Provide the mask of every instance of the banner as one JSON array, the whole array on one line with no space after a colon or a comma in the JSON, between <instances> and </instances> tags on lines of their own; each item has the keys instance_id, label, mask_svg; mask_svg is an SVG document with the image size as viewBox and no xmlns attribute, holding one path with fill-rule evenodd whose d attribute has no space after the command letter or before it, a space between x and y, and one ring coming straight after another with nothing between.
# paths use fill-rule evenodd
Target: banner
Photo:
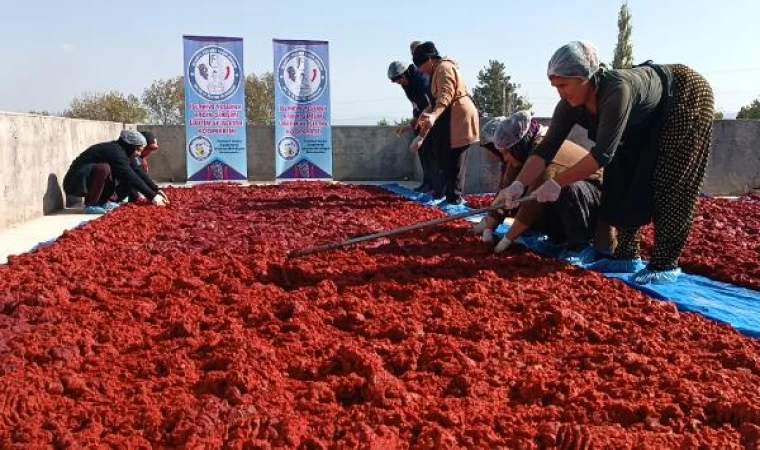
<instances>
[{"instance_id":1,"label":"banner","mask_svg":"<svg viewBox=\"0 0 760 450\"><path fill-rule=\"evenodd\" d=\"M243 40L239 38L184 36L185 120L188 181L222 181L247 180L246 119L243 60Z\"/></svg>"},{"instance_id":2,"label":"banner","mask_svg":"<svg viewBox=\"0 0 760 450\"><path fill-rule=\"evenodd\" d=\"M280 181L290 180L319 179L328 180L332 179L332 148L330 104L328 42L322 41L274 40L275 112L275 140L276 178Z\"/></svg>"}]
</instances>

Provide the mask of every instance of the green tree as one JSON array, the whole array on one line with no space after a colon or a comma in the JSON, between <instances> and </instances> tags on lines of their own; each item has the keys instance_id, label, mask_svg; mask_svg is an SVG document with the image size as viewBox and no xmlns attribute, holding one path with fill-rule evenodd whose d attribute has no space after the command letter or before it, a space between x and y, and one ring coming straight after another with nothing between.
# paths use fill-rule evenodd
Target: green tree
<instances>
[{"instance_id":1,"label":"green tree","mask_svg":"<svg viewBox=\"0 0 760 450\"><path fill-rule=\"evenodd\" d=\"M275 120L274 92L275 92L273 72L266 72L260 76L254 74L250 74L246 77L245 84L245 93L246 111L248 124L257 125L273 125Z\"/></svg>"},{"instance_id":2,"label":"green tree","mask_svg":"<svg viewBox=\"0 0 760 450\"><path fill-rule=\"evenodd\" d=\"M111 91L107 93L85 93L71 101L68 109L63 112L64 117L115 122L132 123L137 124L146 122L148 118L148 112L141 104L140 100L134 95L130 94L126 96L118 91Z\"/></svg>"},{"instance_id":3,"label":"green tree","mask_svg":"<svg viewBox=\"0 0 760 450\"><path fill-rule=\"evenodd\" d=\"M760 120L760 98L756 99L749 105L741 108L736 118L746 120Z\"/></svg>"},{"instance_id":4,"label":"green tree","mask_svg":"<svg viewBox=\"0 0 760 450\"><path fill-rule=\"evenodd\" d=\"M613 68L618 69L631 68L633 64L633 50L631 42L632 27L631 20L631 14L628 8L627 0L624 0L621 6L618 19L618 37L616 47L614 53Z\"/></svg>"},{"instance_id":5,"label":"green tree","mask_svg":"<svg viewBox=\"0 0 760 450\"><path fill-rule=\"evenodd\" d=\"M714 113L714 120L723 120L724 118L724 113L721 111L717 111L717 109Z\"/></svg>"},{"instance_id":6,"label":"green tree","mask_svg":"<svg viewBox=\"0 0 760 450\"><path fill-rule=\"evenodd\" d=\"M155 124L164 125L180 125L184 123L185 115L185 101L184 78L182 75L164 80L163 79L155 80L150 87L145 89L142 96L142 101L149 114L150 121Z\"/></svg>"},{"instance_id":7,"label":"green tree","mask_svg":"<svg viewBox=\"0 0 760 450\"><path fill-rule=\"evenodd\" d=\"M505 74L505 64L496 60L489 60L488 65L478 73L478 84L473 90L473 101L481 114L488 117L504 116L508 116L519 110L531 109L532 105L527 100L516 92L519 85L511 82L511 77Z\"/></svg>"},{"instance_id":8,"label":"green tree","mask_svg":"<svg viewBox=\"0 0 760 450\"><path fill-rule=\"evenodd\" d=\"M383 118L377 121L377 126L391 126L390 122L385 118Z\"/></svg>"}]
</instances>

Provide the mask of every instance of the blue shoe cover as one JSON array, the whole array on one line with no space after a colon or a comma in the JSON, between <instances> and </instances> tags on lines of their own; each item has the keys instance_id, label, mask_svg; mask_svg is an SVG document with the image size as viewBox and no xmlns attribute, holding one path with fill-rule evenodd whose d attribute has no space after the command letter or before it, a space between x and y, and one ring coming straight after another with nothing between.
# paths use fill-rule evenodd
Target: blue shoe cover
<instances>
[{"instance_id":1,"label":"blue shoe cover","mask_svg":"<svg viewBox=\"0 0 760 450\"><path fill-rule=\"evenodd\" d=\"M679 268L663 271L651 271L645 268L631 276L631 281L639 285L654 284L668 284L676 282L681 272Z\"/></svg>"},{"instance_id":2,"label":"blue shoe cover","mask_svg":"<svg viewBox=\"0 0 760 450\"><path fill-rule=\"evenodd\" d=\"M587 269L603 273L636 273L644 269L644 264L640 258L635 259L602 259L593 263L588 265Z\"/></svg>"},{"instance_id":3,"label":"blue shoe cover","mask_svg":"<svg viewBox=\"0 0 760 450\"><path fill-rule=\"evenodd\" d=\"M445 205L445 197L441 196L442 197L438 197L432 196L432 201L428 204L438 206L443 206L444 203Z\"/></svg>"},{"instance_id":4,"label":"blue shoe cover","mask_svg":"<svg viewBox=\"0 0 760 450\"><path fill-rule=\"evenodd\" d=\"M558 258L570 264L575 265L583 265L588 264L592 262L596 259L596 251L591 247L586 247L579 251L564 250L560 254Z\"/></svg>"},{"instance_id":5,"label":"blue shoe cover","mask_svg":"<svg viewBox=\"0 0 760 450\"><path fill-rule=\"evenodd\" d=\"M103 205L101 206L108 211L111 211L121 206L121 204L119 203L112 202L108 201Z\"/></svg>"},{"instance_id":6,"label":"blue shoe cover","mask_svg":"<svg viewBox=\"0 0 760 450\"><path fill-rule=\"evenodd\" d=\"M421 194L417 194L414 198L415 201L417 201L428 204L433 202L433 198L430 194L426 193L419 193Z\"/></svg>"},{"instance_id":7,"label":"blue shoe cover","mask_svg":"<svg viewBox=\"0 0 760 450\"><path fill-rule=\"evenodd\" d=\"M108 212L104 207L95 205L91 205L93 206L86 206L84 210L85 215L86 214L104 214Z\"/></svg>"},{"instance_id":8,"label":"blue shoe cover","mask_svg":"<svg viewBox=\"0 0 760 450\"><path fill-rule=\"evenodd\" d=\"M466 212L470 209L465 204L447 203L445 202L439 206L445 211L450 214L458 214Z\"/></svg>"}]
</instances>

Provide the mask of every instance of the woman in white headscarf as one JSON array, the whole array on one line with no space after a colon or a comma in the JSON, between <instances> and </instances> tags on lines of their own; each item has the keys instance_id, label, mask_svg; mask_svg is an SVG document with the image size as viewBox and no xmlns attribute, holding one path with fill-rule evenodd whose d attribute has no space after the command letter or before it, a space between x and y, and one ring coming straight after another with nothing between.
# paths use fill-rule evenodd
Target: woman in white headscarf
<instances>
[{"instance_id":1,"label":"woman in white headscarf","mask_svg":"<svg viewBox=\"0 0 760 450\"><path fill-rule=\"evenodd\" d=\"M700 186L704 177L711 137L714 108L713 93L707 81L692 69L682 65L656 65L649 62L631 69L609 70L601 66L596 48L591 44L575 40L557 50L547 66L550 83L559 91L561 99L554 111L549 131L544 141L532 153L515 182L499 193L495 203L509 206L524 192L524 187L539 176L575 124L583 125L596 145L588 156L568 170L545 182L535 193L539 202L554 202L564 186L583 178L605 166L601 213L604 220L617 228L618 245L612 259L599 261L591 267L604 272L633 272L632 281L641 284L674 282L679 274L678 261L689 234ZM644 268L639 255L640 227L652 221L655 226L655 247L649 264Z\"/></svg>"}]
</instances>

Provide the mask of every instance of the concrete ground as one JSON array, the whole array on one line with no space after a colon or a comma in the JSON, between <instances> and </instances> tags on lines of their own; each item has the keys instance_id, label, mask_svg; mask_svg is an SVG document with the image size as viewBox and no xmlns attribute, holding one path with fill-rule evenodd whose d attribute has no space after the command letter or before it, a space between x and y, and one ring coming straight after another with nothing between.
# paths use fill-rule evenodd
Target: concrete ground
<instances>
[{"instance_id":1,"label":"concrete ground","mask_svg":"<svg viewBox=\"0 0 760 450\"><path fill-rule=\"evenodd\" d=\"M72 229L81 224L100 217L100 215L92 215L84 214L82 209L68 209L54 214L46 216L0 231L0 264L6 264L9 256L21 254L30 251L40 244L56 239L62 235L64 231Z\"/></svg>"},{"instance_id":2,"label":"concrete ground","mask_svg":"<svg viewBox=\"0 0 760 450\"><path fill-rule=\"evenodd\" d=\"M60 237L64 231L73 229L83 223L99 218L101 216L84 214L82 208L65 209L65 210L6 229L0 230L0 265L7 264L9 256L21 254L31 251L41 244L47 243ZM360 182L349 183L351 184L368 185L386 184L387 182ZM414 188L418 182L397 182L404 187ZM274 184L272 183L245 183L245 185L260 184ZM190 187L190 185L171 185L175 187Z\"/></svg>"}]
</instances>

